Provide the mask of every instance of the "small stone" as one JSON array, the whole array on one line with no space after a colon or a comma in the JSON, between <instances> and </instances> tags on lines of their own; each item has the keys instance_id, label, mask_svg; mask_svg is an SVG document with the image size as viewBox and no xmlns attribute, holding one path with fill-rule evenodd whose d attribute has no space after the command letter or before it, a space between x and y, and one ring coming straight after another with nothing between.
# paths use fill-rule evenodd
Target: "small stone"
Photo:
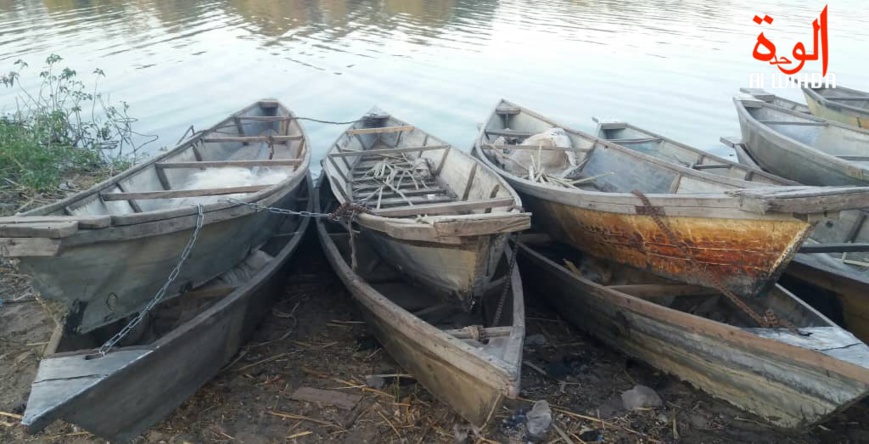
<instances>
[{"instance_id":1,"label":"small stone","mask_svg":"<svg viewBox=\"0 0 869 444\"><path fill-rule=\"evenodd\" d=\"M529 437L533 439L540 439L545 438L551 425L552 419L551 409L547 401L542 400L536 402L526 416L526 427Z\"/></svg>"},{"instance_id":2,"label":"small stone","mask_svg":"<svg viewBox=\"0 0 869 444\"><path fill-rule=\"evenodd\" d=\"M535 335L526 336L524 344L530 347L537 347L545 345L547 341L545 336L542 334L533 334Z\"/></svg>"},{"instance_id":3,"label":"small stone","mask_svg":"<svg viewBox=\"0 0 869 444\"><path fill-rule=\"evenodd\" d=\"M688 416L688 422L694 427L700 429L709 429L709 423L708 419L704 416L697 413L690 413Z\"/></svg>"},{"instance_id":4,"label":"small stone","mask_svg":"<svg viewBox=\"0 0 869 444\"><path fill-rule=\"evenodd\" d=\"M621 397L625 408L632 411L644 408L649 408L660 407L663 403L658 394L652 389L646 386L640 385L636 385L635 387L622 393Z\"/></svg>"},{"instance_id":5,"label":"small stone","mask_svg":"<svg viewBox=\"0 0 869 444\"><path fill-rule=\"evenodd\" d=\"M659 424L666 424L670 422L670 419L667 414L663 413L659 413L661 414L657 415L656 420Z\"/></svg>"},{"instance_id":6,"label":"small stone","mask_svg":"<svg viewBox=\"0 0 869 444\"><path fill-rule=\"evenodd\" d=\"M370 375L365 378L365 383L368 387L376 389L380 389L384 388L387 384L386 383L386 379L381 376L374 375Z\"/></svg>"}]
</instances>

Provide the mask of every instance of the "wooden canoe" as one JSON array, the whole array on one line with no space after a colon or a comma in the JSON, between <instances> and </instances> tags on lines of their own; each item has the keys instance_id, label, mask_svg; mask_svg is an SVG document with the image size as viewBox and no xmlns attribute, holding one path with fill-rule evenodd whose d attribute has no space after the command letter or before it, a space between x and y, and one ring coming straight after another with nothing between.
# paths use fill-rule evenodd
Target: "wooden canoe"
<instances>
[{"instance_id":1,"label":"wooden canoe","mask_svg":"<svg viewBox=\"0 0 869 444\"><path fill-rule=\"evenodd\" d=\"M869 264L869 255L866 248L869 243L869 226L865 223L869 214L864 210L843 211L837 220L828 220L818 226L803 247L838 246L842 249L863 246L862 251L844 252L840 251L805 253L798 253L785 271L782 282L799 296L819 309L855 334L865 342L869 342ZM749 167L759 168L741 143L730 144L737 153L738 160ZM839 303L829 304L828 297L834 297Z\"/></svg>"},{"instance_id":2,"label":"wooden canoe","mask_svg":"<svg viewBox=\"0 0 869 444\"><path fill-rule=\"evenodd\" d=\"M863 130L836 122L777 107L747 95L736 95L734 99L740 124L742 141L752 158L768 172L808 185L869 185L869 130Z\"/></svg>"},{"instance_id":3,"label":"wooden canoe","mask_svg":"<svg viewBox=\"0 0 869 444\"><path fill-rule=\"evenodd\" d=\"M502 100L482 128L473 151L492 168L496 168L521 195L524 203L534 216L535 225L562 241L595 255L689 283L720 286L741 295L755 295L774 283L813 228L818 214L866 206L867 188L774 187L750 188L757 185L742 181L740 186L723 183L715 176L670 163L565 127L525 108ZM582 182L571 188L533 181L508 172L490 159L483 149L490 147L496 135L511 134L513 138L521 139L554 127L564 128L581 163L569 177Z\"/></svg>"},{"instance_id":4,"label":"wooden canoe","mask_svg":"<svg viewBox=\"0 0 869 444\"><path fill-rule=\"evenodd\" d=\"M869 128L869 93L844 87L823 87L813 88L803 86L802 90L812 114L816 116L861 128Z\"/></svg>"},{"instance_id":5,"label":"wooden canoe","mask_svg":"<svg viewBox=\"0 0 869 444\"><path fill-rule=\"evenodd\" d=\"M321 245L332 268L348 289L360 309L367 324L388 353L424 387L472 424L483 426L490 420L505 398L515 398L519 394L523 345L525 330L522 284L516 267L508 274L508 256L513 251L501 253L494 279L488 286L472 312L465 311L458 302L440 302L431 287L415 284L381 257L368 238L355 235L351 238L345 224L318 219L316 226ZM319 197L321 211L333 211L338 204L321 175ZM509 278L509 292L503 290Z\"/></svg>"},{"instance_id":6,"label":"wooden canoe","mask_svg":"<svg viewBox=\"0 0 869 444\"><path fill-rule=\"evenodd\" d=\"M784 272L784 281L802 286L811 284L810 288L803 289L790 285L792 291L865 341L869 340L869 265L858 265L869 261L869 226L864 227L867 215L864 210L849 210L840 212L838 219L831 219L818 224ZM738 159L748 158L740 164L713 155L700 149L677 142L624 122L599 122L597 130L597 136L660 159L685 166L710 165L703 171L729 178L740 178L745 181L786 186L798 185L797 183L762 171L750 159L741 144L730 141L725 142L737 151ZM824 290L813 295L807 294L818 287ZM827 295L831 295L836 301L825 300ZM862 246L862 251L852 251Z\"/></svg>"},{"instance_id":7,"label":"wooden canoe","mask_svg":"<svg viewBox=\"0 0 869 444\"><path fill-rule=\"evenodd\" d=\"M133 439L167 416L217 373L236 354L283 291L288 262L306 232L310 219L296 216L279 216L276 232L260 246L255 247L241 263L207 284L161 304L121 343L102 357L95 351L100 344L126 324L125 320L85 334L76 334L57 329L49 345L48 355L41 360L22 421L30 432L38 432L57 419L63 419L107 440L124 442ZM309 192L313 187L308 176L297 197L286 196L275 204L283 208L311 211L314 205Z\"/></svg>"},{"instance_id":8,"label":"wooden canoe","mask_svg":"<svg viewBox=\"0 0 869 444\"><path fill-rule=\"evenodd\" d=\"M531 236L526 235L520 250L519 265L530 294L544 296L567 320L615 349L674 375L715 396L760 416L779 426L794 428L814 425L866 397L869 392L869 347L779 286L774 286L763 298L747 298L746 302L757 311L771 310L778 319L790 322L799 332L784 328L757 328L723 295L707 288L665 281L642 272L581 256L572 248L540 242L531 243Z\"/></svg>"},{"instance_id":9,"label":"wooden canoe","mask_svg":"<svg viewBox=\"0 0 869 444\"><path fill-rule=\"evenodd\" d=\"M750 95L757 99L778 107L786 109L790 111L798 112L804 114L812 114L808 106L804 104L781 97L760 88L740 88L740 92Z\"/></svg>"},{"instance_id":10,"label":"wooden canoe","mask_svg":"<svg viewBox=\"0 0 869 444\"><path fill-rule=\"evenodd\" d=\"M68 307L67 328L83 333L130 315L152 298L175 266L197 220L197 202L203 205L204 225L192 255L168 292L171 297L182 289L201 285L229 269L246 257L252 249L270 237L280 218L239 202L271 206L296 193L308 171L310 154L304 131L291 112L278 101L267 99L256 102L214 126L193 136L165 154L155 157L87 190L52 204L0 220L0 256L20 258L20 269L33 277L33 284L43 298L60 301Z\"/></svg>"},{"instance_id":11,"label":"wooden canoe","mask_svg":"<svg viewBox=\"0 0 869 444\"><path fill-rule=\"evenodd\" d=\"M416 281L434 289L444 298L460 302L469 309L481 295L490 281L503 251L509 233L524 230L530 226L530 215L522 211L520 198L503 179L476 159L427 133L375 108L342 134L327 153L324 168L335 196L343 204L350 202L368 207L368 212L359 215L356 220L363 234L386 260Z\"/></svg>"}]
</instances>

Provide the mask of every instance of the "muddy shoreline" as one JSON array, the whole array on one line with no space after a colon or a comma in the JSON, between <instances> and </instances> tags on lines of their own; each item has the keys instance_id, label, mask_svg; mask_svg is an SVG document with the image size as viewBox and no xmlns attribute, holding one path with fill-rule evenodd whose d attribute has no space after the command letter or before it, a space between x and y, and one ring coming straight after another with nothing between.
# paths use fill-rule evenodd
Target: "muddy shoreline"
<instances>
[{"instance_id":1,"label":"muddy shoreline","mask_svg":"<svg viewBox=\"0 0 869 444\"><path fill-rule=\"evenodd\" d=\"M410 379L389 380L383 389L365 388L365 376L375 374L399 374L403 372L372 339L346 290L330 269L313 236L309 236L293 259L284 295L235 361L160 424L134 441L139 443L230 442L261 443L292 442L456 442L456 435L466 436L470 431L456 415ZM521 399L509 401L485 430L470 433L469 442L522 442L523 426L514 427L510 418L520 411L529 409L532 401L546 399L554 408L554 423L577 442L653 442L716 443L741 442L788 443L869 442L869 411L864 402L808 432L784 431L764 424L760 419L698 391L687 384L615 352L569 326L532 294L526 294L528 335L542 338L543 345L525 346ZM31 295L14 302L16 292L27 292L26 278L15 274L7 264L1 265L4 306L0 307L0 411L13 415L0 416L0 442L69 443L105 442L69 424L56 423L40 434L28 435L13 416L22 412L41 354L55 324ZM363 396L351 411L320 404L290 400L289 395L300 387L341 390ZM653 388L663 400L663 407L627 413L621 404L620 394L638 383ZM560 437L553 427L546 443Z\"/></svg>"}]
</instances>

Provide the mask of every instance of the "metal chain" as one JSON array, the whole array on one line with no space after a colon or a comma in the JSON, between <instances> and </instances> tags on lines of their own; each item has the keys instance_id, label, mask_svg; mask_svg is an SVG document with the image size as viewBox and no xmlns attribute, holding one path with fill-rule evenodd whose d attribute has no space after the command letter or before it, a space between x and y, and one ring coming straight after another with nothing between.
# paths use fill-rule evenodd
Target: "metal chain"
<instances>
[{"instance_id":1,"label":"metal chain","mask_svg":"<svg viewBox=\"0 0 869 444\"><path fill-rule=\"evenodd\" d=\"M780 326L788 327L792 330L797 330L794 326L785 320L777 318L771 309L766 311L765 316L761 316L743 301L739 296L727 289L717 276L701 267L697 262L687 245L679 239L669 228L661 218L659 213L655 210L649 199L640 190L633 190L632 193L640 199L645 207L649 209L648 213L659 228L669 239L672 244L681 250L691 266L706 276L718 290L722 292L730 301L755 321L759 325L766 328Z\"/></svg>"},{"instance_id":2,"label":"metal chain","mask_svg":"<svg viewBox=\"0 0 869 444\"><path fill-rule=\"evenodd\" d=\"M138 315L117 333L100 347L99 352L100 356L105 356L112 348L132 331L164 297L169 287L178 276L183 265L191 253L202 228L204 219L204 212L201 204L197 204L197 215L196 224L193 232L185 247L182 251L179 261L169 275L166 281L151 300L138 314Z\"/></svg>"},{"instance_id":3,"label":"metal chain","mask_svg":"<svg viewBox=\"0 0 869 444\"><path fill-rule=\"evenodd\" d=\"M328 218L333 221L344 220L351 220L361 213L366 213L370 212L367 208L355 203L344 203L340 205L331 213L325 213L305 211L298 211L275 207L265 206L250 202L246 202L232 198L228 198L224 201L231 203L245 205L260 211L267 211L276 214L316 218Z\"/></svg>"},{"instance_id":4,"label":"metal chain","mask_svg":"<svg viewBox=\"0 0 869 444\"><path fill-rule=\"evenodd\" d=\"M500 320L506 300L507 293L511 286L512 280L512 276L515 266L518 254L521 232L517 232L516 235L515 243L507 273L506 282L502 291L493 321L493 326L497 326Z\"/></svg>"}]
</instances>

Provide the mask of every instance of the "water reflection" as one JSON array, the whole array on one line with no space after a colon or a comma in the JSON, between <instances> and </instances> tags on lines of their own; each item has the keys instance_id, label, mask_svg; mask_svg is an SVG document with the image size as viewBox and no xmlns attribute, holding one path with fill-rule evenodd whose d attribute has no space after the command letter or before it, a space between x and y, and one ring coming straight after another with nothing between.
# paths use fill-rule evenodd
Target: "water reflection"
<instances>
[{"instance_id":1,"label":"water reflection","mask_svg":"<svg viewBox=\"0 0 869 444\"><path fill-rule=\"evenodd\" d=\"M66 63L84 73L98 66L108 73L104 88L130 103L142 131L159 134L168 145L192 123L202 127L262 96L275 96L285 101L300 114L336 120L353 119L375 103L458 145L467 146L476 125L500 97L508 97L586 130L591 128L590 116L618 117L706 148L718 147L718 136L739 133L729 96L747 83L749 74L766 69L750 56L758 30L751 18L758 11L775 15L778 41L804 40L822 6L811 0L782 0L762 11L754 1L651 0L639 3L608 0L103 0L0 0L0 70L8 70L15 59L24 58L33 65L53 52L63 55ZM864 48L869 41L869 7L861 0L841 0L830 7L830 68L842 83L869 90ZM342 128L310 124L316 150L322 150ZM0 89L0 108L14 103L10 91ZM801 98L796 91L779 91L790 98Z\"/></svg>"}]
</instances>

